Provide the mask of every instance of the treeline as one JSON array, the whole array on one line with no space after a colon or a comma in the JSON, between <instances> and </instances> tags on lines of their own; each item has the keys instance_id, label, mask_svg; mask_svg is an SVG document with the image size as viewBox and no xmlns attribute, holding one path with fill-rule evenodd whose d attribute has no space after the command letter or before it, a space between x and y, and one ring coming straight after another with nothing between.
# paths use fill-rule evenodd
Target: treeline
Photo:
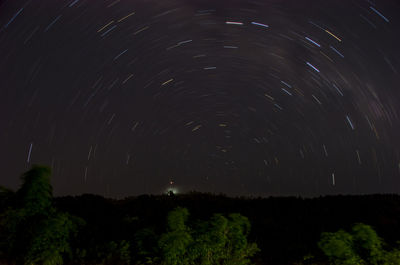
<instances>
[{"instance_id":1,"label":"treeline","mask_svg":"<svg viewBox=\"0 0 400 265\"><path fill-rule=\"evenodd\" d=\"M118 200L107 199L96 195L72 196L53 198L50 182L50 169L40 166L36 166L22 176L22 187L16 192L4 188L0 193L0 263L11 264L206 264L363 264L376 264L395 265L400 257L395 247L400 239L400 197L396 195L332 196L309 199L291 197L271 198L230 198L223 195L192 193L177 195L145 195Z\"/></svg>"},{"instance_id":2,"label":"treeline","mask_svg":"<svg viewBox=\"0 0 400 265\"><path fill-rule=\"evenodd\" d=\"M60 210L53 204L52 189L50 182L50 168L41 166L34 166L22 176L22 186L15 194L12 190L1 189L3 211L0 214L0 257L2 263L27 265L40 264L52 265L61 264L151 264L174 265L189 265L200 264L207 265L222 264L226 265L230 264L245 265L250 263L250 259L259 250L256 244L247 242L247 237L250 231L250 223L247 218L239 214L215 214L207 220L193 220L189 223L189 212L186 208L176 207L168 213L163 230L158 233L151 227L144 227L140 229L130 230L135 226L130 224L140 219L136 217L131 218L127 216L118 223L106 225L124 226L123 234L113 234L106 230L114 230L110 227L103 227L92 224L90 218L86 219ZM94 214L91 218L98 219Z\"/></svg>"}]
</instances>

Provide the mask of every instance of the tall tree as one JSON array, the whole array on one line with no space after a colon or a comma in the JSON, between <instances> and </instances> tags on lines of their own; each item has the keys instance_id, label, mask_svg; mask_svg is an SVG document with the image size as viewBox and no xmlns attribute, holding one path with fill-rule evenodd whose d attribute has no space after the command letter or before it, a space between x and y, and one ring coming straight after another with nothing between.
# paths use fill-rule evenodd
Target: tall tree
<instances>
[{"instance_id":1,"label":"tall tree","mask_svg":"<svg viewBox=\"0 0 400 265\"><path fill-rule=\"evenodd\" d=\"M24 209L25 214L28 216L32 216L38 214L48 214L51 209L52 203L52 187L50 181L51 171L50 167L38 165L33 165L31 169L22 175L21 179L23 184L17 192L18 201L20 207Z\"/></svg>"},{"instance_id":2,"label":"tall tree","mask_svg":"<svg viewBox=\"0 0 400 265\"><path fill-rule=\"evenodd\" d=\"M192 241L192 239L189 228L185 224L189 215L188 209L178 207L169 213L167 219L167 232L161 236L159 242L159 246L162 254L163 264L168 265L186 265L192 263L189 259L188 251L189 251L188 247Z\"/></svg>"},{"instance_id":3,"label":"tall tree","mask_svg":"<svg viewBox=\"0 0 400 265\"><path fill-rule=\"evenodd\" d=\"M228 239L227 235L228 231L228 219L220 214L214 214L214 216L208 221L199 222L197 226L194 230L194 237L195 239L193 244L191 247L191 253L193 260L195 260L197 264L206 265L219 264L225 257L225 248Z\"/></svg>"},{"instance_id":4,"label":"tall tree","mask_svg":"<svg viewBox=\"0 0 400 265\"><path fill-rule=\"evenodd\" d=\"M15 260L17 264L31 265L35 264L52 265L63 264L63 254L70 253L69 243L69 239L77 229L77 225L85 223L80 219L57 211L52 205L52 188L50 182L51 171L49 167L37 165L35 165L28 171L22 175L22 184L20 188L16 193L17 199L17 203L15 207L11 207L0 216L0 224L1 238L0 242L8 242L0 246L3 252L8 260Z\"/></svg>"},{"instance_id":5,"label":"tall tree","mask_svg":"<svg viewBox=\"0 0 400 265\"><path fill-rule=\"evenodd\" d=\"M226 258L223 263L227 265L231 264L242 265L246 265L250 263L250 257L254 256L259 250L255 243L250 243L247 241L247 237L249 234L251 226L248 218L239 214L229 214L228 225L228 241L226 247Z\"/></svg>"}]
</instances>

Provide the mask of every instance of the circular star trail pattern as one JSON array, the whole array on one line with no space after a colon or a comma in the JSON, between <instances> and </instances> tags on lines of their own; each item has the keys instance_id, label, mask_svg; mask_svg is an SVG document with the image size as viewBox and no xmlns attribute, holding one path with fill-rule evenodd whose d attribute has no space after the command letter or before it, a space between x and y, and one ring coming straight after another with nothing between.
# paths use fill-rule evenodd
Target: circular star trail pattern
<instances>
[{"instance_id":1,"label":"circular star trail pattern","mask_svg":"<svg viewBox=\"0 0 400 265\"><path fill-rule=\"evenodd\" d=\"M2 184L16 189L19 183L19 175L34 163L50 165L53 171L52 181L56 195L92 193L115 197L164 192L172 184L181 191L193 190L225 193L231 195L292 195L313 196L322 194L399 192L400 178L399 132L400 30L400 4L395 1L287 1L267 0L263 1L103 0L51 0L35 1L7 0L0 5L0 160L2 164Z\"/></svg>"}]
</instances>

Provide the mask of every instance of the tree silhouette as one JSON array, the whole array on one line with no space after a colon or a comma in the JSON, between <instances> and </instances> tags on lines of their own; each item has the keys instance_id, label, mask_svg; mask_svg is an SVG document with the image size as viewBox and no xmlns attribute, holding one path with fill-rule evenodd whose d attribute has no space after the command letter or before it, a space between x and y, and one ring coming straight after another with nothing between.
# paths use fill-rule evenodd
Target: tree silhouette
<instances>
[{"instance_id":1,"label":"tree silhouette","mask_svg":"<svg viewBox=\"0 0 400 265\"><path fill-rule=\"evenodd\" d=\"M153 228L144 228L137 231L134 236L134 246L136 253L136 259L142 263L139 264L157 264L156 262L159 260L158 255L158 242L157 244L158 237Z\"/></svg>"},{"instance_id":2,"label":"tree silhouette","mask_svg":"<svg viewBox=\"0 0 400 265\"><path fill-rule=\"evenodd\" d=\"M11 207L4 212L0 217L1 242L8 242L1 245L2 253L7 253L6 259L16 259L17 264L22 264L26 265L37 264L50 265L63 264L63 254L70 253L69 239L76 230L78 225L84 223L80 218L73 217L68 214L58 212L52 205L52 188L50 182L51 169L45 166L35 165L21 177L22 183L20 189L16 192L17 202L16 207Z\"/></svg>"},{"instance_id":3,"label":"tree silhouette","mask_svg":"<svg viewBox=\"0 0 400 265\"><path fill-rule=\"evenodd\" d=\"M400 265L400 249L395 249L388 251L383 248L385 243L376 233L371 226L357 222L352 228L351 233L341 230L333 233L327 232L322 233L321 239L318 243L319 248L322 250L332 264L339 265L355 265L359 264L382 265Z\"/></svg>"},{"instance_id":4,"label":"tree silhouette","mask_svg":"<svg viewBox=\"0 0 400 265\"><path fill-rule=\"evenodd\" d=\"M52 202L52 187L50 181L51 170L48 166L33 165L31 169L22 175L21 179L23 184L17 192L17 195L19 206L24 209L24 213L28 216L33 216L37 214L49 214L51 210Z\"/></svg>"}]
</instances>

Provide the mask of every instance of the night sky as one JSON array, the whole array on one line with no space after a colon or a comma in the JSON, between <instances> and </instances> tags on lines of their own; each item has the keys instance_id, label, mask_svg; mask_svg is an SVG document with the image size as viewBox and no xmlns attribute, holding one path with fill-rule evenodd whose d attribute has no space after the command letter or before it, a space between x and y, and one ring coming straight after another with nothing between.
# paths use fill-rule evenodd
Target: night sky
<instances>
[{"instance_id":1,"label":"night sky","mask_svg":"<svg viewBox=\"0 0 400 265\"><path fill-rule=\"evenodd\" d=\"M243 1L227 0L7 0L0 3L0 146L1 184L14 189L19 187L19 176L33 164L51 165L53 171L52 182L55 195L71 195L93 193L111 197L121 197L148 193L159 194L172 186L183 192L191 190L239 195L293 195L312 196L330 194L400 193L400 1L276 0Z\"/></svg>"}]
</instances>

